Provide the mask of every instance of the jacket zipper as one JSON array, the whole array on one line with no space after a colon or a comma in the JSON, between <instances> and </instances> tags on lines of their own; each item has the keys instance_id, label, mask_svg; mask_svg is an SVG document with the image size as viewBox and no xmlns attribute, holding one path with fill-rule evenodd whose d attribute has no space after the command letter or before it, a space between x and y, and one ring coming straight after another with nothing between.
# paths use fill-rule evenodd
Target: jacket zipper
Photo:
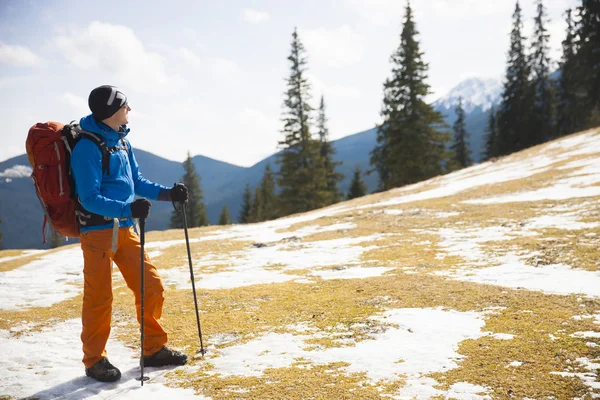
<instances>
[{"instance_id":1,"label":"jacket zipper","mask_svg":"<svg viewBox=\"0 0 600 400\"><path fill-rule=\"evenodd\" d=\"M60 162L61 161L60 154L58 147L56 142L54 142L54 145L57 156L58 162L59 160L58 166L59 178L60 196L64 196L63 182L62 175L62 166Z\"/></svg>"}]
</instances>

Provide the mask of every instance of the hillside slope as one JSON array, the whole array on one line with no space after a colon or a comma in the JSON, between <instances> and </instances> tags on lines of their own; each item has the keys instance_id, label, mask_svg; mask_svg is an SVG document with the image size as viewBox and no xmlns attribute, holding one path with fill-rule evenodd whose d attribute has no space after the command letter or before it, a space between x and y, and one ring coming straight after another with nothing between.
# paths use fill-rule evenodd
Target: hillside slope
<instances>
[{"instance_id":1,"label":"hillside slope","mask_svg":"<svg viewBox=\"0 0 600 400\"><path fill-rule=\"evenodd\" d=\"M0 370L11 371L0 382L0 396L48 399L64 396L137 398L256 399L332 399L439 398L466 399L531 398L581 399L599 396L600 332L600 128L572 136L421 183L368 196L327 208L264 223L190 230L192 256L207 355L172 371L146 369L151 381L141 389L134 379L140 372L137 366L139 329L134 314L133 299L118 273L114 274L113 332L108 349L110 360L122 369L125 377L116 385L103 385L83 376L79 339L83 260L76 245L49 252L0 251L0 283L6 290L0 302L0 340L4 353L0 361ZM162 276L166 289L163 322L170 334L170 344L193 356L199 347L183 231L149 232L147 248Z\"/></svg>"}]
</instances>

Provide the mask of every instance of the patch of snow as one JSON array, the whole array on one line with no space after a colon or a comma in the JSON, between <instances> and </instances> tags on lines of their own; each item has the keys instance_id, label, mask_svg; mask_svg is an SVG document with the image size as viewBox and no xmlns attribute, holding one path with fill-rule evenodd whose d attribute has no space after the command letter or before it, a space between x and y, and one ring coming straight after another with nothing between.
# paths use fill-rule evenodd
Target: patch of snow
<instances>
[{"instance_id":1,"label":"patch of snow","mask_svg":"<svg viewBox=\"0 0 600 400\"><path fill-rule=\"evenodd\" d=\"M485 265L489 264L489 255L484 252L479 244L492 241L503 241L525 236L536 236L535 232L524 230L516 230L507 226L489 226L482 228L471 228L464 230L458 230L450 228L442 228L438 232L441 238L439 246L445 250L445 254L459 256L466 260L475 262L474 265ZM439 259L443 255L438 255Z\"/></svg>"},{"instance_id":2,"label":"patch of snow","mask_svg":"<svg viewBox=\"0 0 600 400\"><path fill-rule=\"evenodd\" d=\"M519 367L523 365L523 363L519 361L514 361L510 363L509 362L508 366L513 367Z\"/></svg>"},{"instance_id":3,"label":"patch of snow","mask_svg":"<svg viewBox=\"0 0 600 400\"><path fill-rule=\"evenodd\" d=\"M559 159L541 155L527 158L520 158L516 162L511 156L499 162L487 162L426 181L425 184L430 185L440 184L438 187L416 193L407 194L379 202L358 207L359 209L390 206L429 199L446 197L481 186L521 179L546 170Z\"/></svg>"},{"instance_id":4,"label":"patch of snow","mask_svg":"<svg viewBox=\"0 0 600 400\"><path fill-rule=\"evenodd\" d=\"M0 257L0 263L22 258L37 254L41 254L48 251L49 250L25 250L20 254L16 256L4 257Z\"/></svg>"},{"instance_id":5,"label":"patch of snow","mask_svg":"<svg viewBox=\"0 0 600 400\"><path fill-rule=\"evenodd\" d=\"M424 375L455 368L462 357L456 351L460 342L467 339L477 339L485 334L480 331L484 325L483 314L475 312L463 312L428 309L398 309L385 312L378 320L390 324L397 324L399 328L391 328L373 335L373 339L356 343L354 347L330 348L323 350L306 350L305 341L314 337L310 335L299 335L270 333L244 344L217 350L217 354L211 361L215 368L212 372L227 376L261 376L266 368L278 368L289 367L298 357L317 364L324 364L341 361L350 364L345 370L350 373L366 373L372 381L393 380L403 376L408 376L407 385L400 390L400 396L416 396L420 398L431 395L442 395L446 392L433 388L438 382ZM472 397L486 389L467 385L457 385L453 390L453 395L463 394L470 397L456 397L463 399L479 399L488 397Z\"/></svg>"},{"instance_id":6,"label":"patch of snow","mask_svg":"<svg viewBox=\"0 0 600 400\"><path fill-rule=\"evenodd\" d=\"M579 358L575 360L590 372L579 373L559 372L551 372L551 374L559 375L565 377L576 377L582 380L584 384L593 389L600 389L600 383L596 379L596 371L600 368L600 364L591 362L588 358Z\"/></svg>"},{"instance_id":7,"label":"patch of snow","mask_svg":"<svg viewBox=\"0 0 600 400\"><path fill-rule=\"evenodd\" d=\"M510 334L500 333L495 333L490 336L499 340L510 340L514 339L514 335Z\"/></svg>"},{"instance_id":8,"label":"patch of snow","mask_svg":"<svg viewBox=\"0 0 600 400\"><path fill-rule=\"evenodd\" d=\"M583 134L566 137L548 144L545 147L546 150L559 150L563 152L566 150L571 150L567 154L569 157L579 155L591 154L598 153L600 148L600 131L596 130L593 130Z\"/></svg>"},{"instance_id":9,"label":"patch of snow","mask_svg":"<svg viewBox=\"0 0 600 400\"><path fill-rule=\"evenodd\" d=\"M216 346L234 342L240 339L241 335L234 334L228 333L218 333L209 336L207 342L211 344L211 346Z\"/></svg>"},{"instance_id":10,"label":"patch of snow","mask_svg":"<svg viewBox=\"0 0 600 400\"><path fill-rule=\"evenodd\" d=\"M600 183L600 164L597 157L584 167L578 170L568 177L557 180L552 186L546 187L531 191L527 191L488 198L467 200L462 203L471 204L497 204L515 202L532 202L546 200L564 200L574 198L595 197L600 195L600 186L592 186Z\"/></svg>"},{"instance_id":11,"label":"patch of snow","mask_svg":"<svg viewBox=\"0 0 600 400\"><path fill-rule=\"evenodd\" d=\"M152 250L147 252L149 258L151 259L159 257L162 253L162 251L158 250Z\"/></svg>"},{"instance_id":12,"label":"patch of snow","mask_svg":"<svg viewBox=\"0 0 600 400\"><path fill-rule=\"evenodd\" d=\"M571 337L588 338L600 338L600 332L591 331L589 332L576 332L570 336L573 336Z\"/></svg>"},{"instance_id":13,"label":"patch of snow","mask_svg":"<svg viewBox=\"0 0 600 400\"><path fill-rule=\"evenodd\" d=\"M560 215L545 215L533 218L526 222L527 227L537 229L543 229L552 228L570 230L577 230L593 228L600 226L600 223L589 223L579 222L577 216L566 214Z\"/></svg>"},{"instance_id":14,"label":"patch of snow","mask_svg":"<svg viewBox=\"0 0 600 400\"><path fill-rule=\"evenodd\" d=\"M292 232L277 232L280 230L285 230L298 223L320 218L329 214L321 212L314 212L314 218L304 217L283 218L283 219L253 224L235 225L212 232L208 232L203 237L190 239L189 243L197 243L205 241L218 240L231 240L261 242L266 243L273 242L277 242L293 236L300 238L318 233L331 231L355 229L357 224L351 223L339 223L331 225L322 226L316 225L307 226ZM146 243L146 248L159 250L178 245L185 244L185 239L177 240L154 242L150 242Z\"/></svg>"},{"instance_id":15,"label":"patch of snow","mask_svg":"<svg viewBox=\"0 0 600 400\"><path fill-rule=\"evenodd\" d=\"M11 289L5 290L0 300L0 310L22 310L32 307L47 307L75 296L81 293L81 284L83 284L83 260L81 248L73 248L49 254L38 260L33 261L16 269L0 273L0 286Z\"/></svg>"},{"instance_id":16,"label":"patch of snow","mask_svg":"<svg viewBox=\"0 0 600 400\"><path fill-rule=\"evenodd\" d=\"M338 279L361 279L380 276L389 271L395 268L381 267L347 267L349 268L337 269L333 269L312 271L309 275L320 277L325 280Z\"/></svg>"},{"instance_id":17,"label":"patch of snow","mask_svg":"<svg viewBox=\"0 0 600 400\"><path fill-rule=\"evenodd\" d=\"M460 213L458 212L439 212L435 214L436 219L437 218L446 218L460 215Z\"/></svg>"},{"instance_id":18,"label":"patch of snow","mask_svg":"<svg viewBox=\"0 0 600 400\"><path fill-rule=\"evenodd\" d=\"M445 276L462 281L474 282L484 284L488 284L505 287L520 288L555 294L581 294L594 297L600 296L600 272L595 272L574 269L564 264L549 265L541 267L534 267L526 265L519 256L510 253L495 260L501 265L487 268L463 268L452 272L446 271L436 272L437 275Z\"/></svg>"},{"instance_id":19,"label":"patch of snow","mask_svg":"<svg viewBox=\"0 0 600 400\"><path fill-rule=\"evenodd\" d=\"M446 398L451 399L470 400L487 399L491 399L491 397L485 393L489 390L485 387L464 382L453 384L450 389L446 395Z\"/></svg>"},{"instance_id":20,"label":"patch of snow","mask_svg":"<svg viewBox=\"0 0 600 400\"><path fill-rule=\"evenodd\" d=\"M392 209L386 209L384 210L385 214L392 215L402 215L404 212L404 210Z\"/></svg>"},{"instance_id":21,"label":"patch of snow","mask_svg":"<svg viewBox=\"0 0 600 400\"><path fill-rule=\"evenodd\" d=\"M144 374L152 379L142 387L136 379L140 375L139 360L139 351L133 350L114 340L109 340L107 347L109 359L123 372L120 382L110 384L98 382L91 378L85 376L80 340L81 322L78 318L60 323L51 328L46 328L42 332L26 333L17 338L0 335L0 346L3 350L3 355L0 359L0 369L5 372L0 382L0 391L3 395L21 398L34 398L45 400L61 398L94 399L121 398L144 400L150 398L171 398L197 400L210 400L202 396L195 396L194 390L168 387L163 385L165 381L162 373L176 369L144 368Z\"/></svg>"},{"instance_id":22,"label":"patch of snow","mask_svg":"<svg viewBox=\"0 0 600 400\"><path fill-rule=\"evenodd\" d=\"M385 235L372 235L365 237L337 239L303 243L283 243L260 248L253 247L240 251L218 256L209 255L209 260L202 258L193 264L197 266L215 264L224 265L226 270L213 273L195 274L196 281L196 287L207 289L220 289L240 287L258 284L279 283L302 278L295 275L286 274L285 270L306 269L336 265L350 265L358 263L362 254L377 247L373 246L363 247L358 245L365 242L374 242ZM160 271L165 284L175 284L179 289L191 287L188 265ZM338 277L345 275L342 269ZM268 267L276 267L280 268L275 270ZM355 273L354 269L346 272Z\"/></svg>"}]
</instances>

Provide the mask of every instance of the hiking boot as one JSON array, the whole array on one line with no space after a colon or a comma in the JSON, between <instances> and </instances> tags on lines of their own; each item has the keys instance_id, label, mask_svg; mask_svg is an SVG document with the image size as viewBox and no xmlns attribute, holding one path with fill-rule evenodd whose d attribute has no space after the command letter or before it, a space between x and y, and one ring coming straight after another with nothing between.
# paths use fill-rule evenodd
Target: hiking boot
<instances>
[{"instance_id":1,"label":"hiking boot","mask_svg":"<svg viewBox=\"0 0 600 400\"><path fill-rule=\"evenodd\" d=\"M121 371L109 362L108 358L103 358L91 367L85 369L86 376L93 378L101 382L113 382L118 381L121 377Z\"/></svg>"},{"instance_id":2,"label":"hiking boot","mask_svg":"<svg viewBox=\"0 0 600 400\"><path fill-rule=\"evenodd\" d=\"M169 349L169 348L165 346L152 355L143 357L144 366L151 367L158 367L162 366L173 365L177 366L186 364L188 356L183 353Z\"/></svg>"}]
</instances>

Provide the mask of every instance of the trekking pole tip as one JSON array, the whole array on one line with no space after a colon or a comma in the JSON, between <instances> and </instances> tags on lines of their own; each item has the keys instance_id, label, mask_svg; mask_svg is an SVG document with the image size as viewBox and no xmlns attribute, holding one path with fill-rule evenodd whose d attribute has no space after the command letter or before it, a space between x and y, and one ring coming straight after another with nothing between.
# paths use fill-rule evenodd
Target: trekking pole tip
<instances>
[{"instance_id":1,"label":"trekking pole tip","mask_svg":"<svg viewBox=\"0 0 600 400\"><path fill-rule=\"evenodd\" d=\"M206 348L202 348L198 350L197 349L195 358L202 357L207 353L207 349Z\"/></svg>"}]
</instances>

